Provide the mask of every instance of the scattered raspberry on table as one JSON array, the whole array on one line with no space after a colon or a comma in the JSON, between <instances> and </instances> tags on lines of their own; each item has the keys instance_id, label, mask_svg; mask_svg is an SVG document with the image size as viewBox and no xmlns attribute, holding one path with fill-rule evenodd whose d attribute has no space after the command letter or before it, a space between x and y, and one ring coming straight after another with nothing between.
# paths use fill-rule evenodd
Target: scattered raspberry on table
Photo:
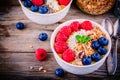
<instances>
[{"instance_id":1,"label":"scattered raspberry on table","mask_svg":"<svg viewBox=\"0 0 120 80\"><path fill-rule=\"evenodd\" d=\"M47 54L46 50L42 48L38 48L35 52L36 59L40 61L44 60L47 56Z\"/></svg>"}]
</instances>

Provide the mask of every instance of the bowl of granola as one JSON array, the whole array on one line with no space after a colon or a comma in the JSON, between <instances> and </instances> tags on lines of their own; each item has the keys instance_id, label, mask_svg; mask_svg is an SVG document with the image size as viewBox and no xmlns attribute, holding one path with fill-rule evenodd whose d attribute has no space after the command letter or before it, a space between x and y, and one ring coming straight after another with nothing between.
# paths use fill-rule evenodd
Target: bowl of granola
<instances>
[{"instance_id":1,"label":"bowl of granola","mask_svg":"<svg viewBox=\"0 0 120 80\"><path fill-rule=\"evenodd\" d=\"M86 13L88 14L95 15L99 15L107 12L111 9L112 9L115 3L115 0L76 0L76 3L77 5L80 9L81 10Z\"/></svg>"},{"instance_id":2,"label":"bowl of granola","mask_svg":"<svg viewBox=\"0 0 120 80\"><path fill-rule=\"evenodd\" d=\"M54 31L51 36L50 42L51 48L53 52L53 54L57 62L62 68L68 72L79 75L91 73L98 69L101 65L102 66L109 53L111 49L111 39L109 35L105 29L100 25L98 23L91 20L85 19L73 19L75 20L70 20L63 23L57 27Z\"/></svg>"},{"instance_id":3,"label":"bowl of granola","mask_svg":"<svg viewBox=\"0 0 120 80\"><path fill-rule=\"evenodd\" d=\"M36 23L41 24L53 24L59 21L64 18L67 14L70 8L71 4L73 0L19 0L19 2L25 15L31 20Z\"/></svg>"}]
</instances>

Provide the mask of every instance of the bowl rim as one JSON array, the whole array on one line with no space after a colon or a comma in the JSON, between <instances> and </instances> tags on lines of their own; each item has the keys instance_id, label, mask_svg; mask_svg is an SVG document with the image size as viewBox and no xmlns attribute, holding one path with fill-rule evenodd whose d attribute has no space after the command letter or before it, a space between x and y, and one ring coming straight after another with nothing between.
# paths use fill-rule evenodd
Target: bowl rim
<instances>
[{"instance_id":1,"label":"bowl rim","mask_svg":"<svg viewBox=\"0 0 120 80\"><path fill-rule=\"evenodd\" d=\"M27 8L22 4L21 0L18 0L20 4L22 7L23 8L24 8L30 12L31 13L37 15L45 16L48 15L46 16L50 15L48 16L58 14L64 11L65 9L66 11L66 7L67 8L71 5L73 0L70 0L69 4L66 6L65 7L65 8L57 12L52 13L48 14L42 14L34 12L33 12Z\"/></svg>"},{"instance_id":2,"label":"bowl rim","mask_svg":"<svg viewBox=\"0 0 120 80\"><path fill-rule=\"evenodd\" d=\"M90 67L94 66L100 63L105 59L106 59L110 52L111 48L111 40L110 36L106 30L98 23L92 20L88 19L72 19L74 20L69 20L59 25L54 31L51 36L50 43L51 48L53 52L55 58L56 57L60 59L58 60L60 60L64 63L70 66L75 67L81 68ZM53 42L55 39L55 37L57 33L61 28L67 24L68 26L71 22L76 21L80 21L78 22L82 21L80 22L87 20L98 26L99 26L103 33L103 30L106 35L108 40L109 40L109 42L108 46L109 44L108 48L109 48L107 52L104 56L105 57L101 57L103 58L93 64L80 66L71 64L65 61L61 58L60 58L54 48L54 44L53 43L55 42Z\"/></svg>"}]
</instances>

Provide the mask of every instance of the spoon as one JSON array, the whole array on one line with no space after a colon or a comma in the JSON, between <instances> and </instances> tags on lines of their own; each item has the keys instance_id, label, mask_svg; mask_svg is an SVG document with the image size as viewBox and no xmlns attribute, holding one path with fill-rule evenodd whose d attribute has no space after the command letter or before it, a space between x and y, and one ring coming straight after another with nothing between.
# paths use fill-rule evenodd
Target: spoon
<instances>
[{"instance_id":1,"label":"spoon","mask_svg":"<svg viewBox=\"0 0 120 80\"><path fill-rule=\"evenodd\" d=\"M105 18L104 20L103 18L102 24L101 24L104 29L108 32L111 37L112 37L113 33L114 35L113 24L110 18Z\"/></svg>"},{"instance_id":2,"label":"spoon","mask_svg":"<svg viewBox=\"0 0 120 80\"><path fill-rule=\"evenodd\" d=\"M114 75L116 71L117 67L117 48L118 40L120 37L120 19L117 19L117 20L114 25L114 32L113 36L115 45L113 46L115 46L113 50L113 65L114 63L113 69L113 73L112 74Z\"/></svg>"},{"instance_id":3,"label":"spoon","mask_svg":"<svg viewBox=\"0 0 120 80\"><path fill-rule=\"evenodd\" d=\"M104 20L103 18L102 24L101 24L104 29L106 29L106 30L112 38L113 34L114 36L113 24L111 20L109 19L111 18L105 18ZM113 62L113 58L111 52L110 52L107 59L107 70L109 75L112 75L113 71L113 65L114 67Z\"/></svg>"}]
</instances>

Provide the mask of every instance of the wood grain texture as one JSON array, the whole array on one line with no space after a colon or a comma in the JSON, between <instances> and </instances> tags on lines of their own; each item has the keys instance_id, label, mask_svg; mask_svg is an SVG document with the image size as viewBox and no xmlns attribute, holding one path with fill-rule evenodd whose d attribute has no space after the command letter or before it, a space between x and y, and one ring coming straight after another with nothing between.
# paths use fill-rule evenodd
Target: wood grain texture
<instances>
[{"instance_id":1,"label":"wood grain texture","mask_svg":"<svg viewBox=\"0 0 120 80\"><path fill-rule=\"evenodd\" d=\"M6 14L0 15L1 19L0 17L0 24L1 24L0 28L2 28L7 29L7 33L8 32L10 36L8 37L1 37L1 39L0 43L3 45L5 42L6 44L6 46L5 44L1 50L0 48L0 50L9 51L21 51L25 52L25 51L29 52L28 51L32 52L34 51L29 48L29 45L33 45L35 48L36 50L36 47L41 47L39 46L43 45L43 48L47 49L48 52L52 51L49 49L49 42L51 34L54 30L59 24L71 19L75 19L84 18L90 19L99 23L101 23L103 18L108 17L110 17L112 19L113 23L116 19L113 15L109 14L106 14L98 16L93 16L85 14L84 14L78 10L74 7L72 7L70 11L66 17L59 22L55 24L49 25L42 25L34 23L31 20L27 19L27 18L22 11L20 6L14 6L16 7L12 7L10 11ZM42 32L46 32L49 36L48 40L46 41L46 45L45 43L38 40L38 35ZM25 29L21 31L16 29L15 24L20 21L25 23ZM117 52L120 52L120 45L118 45L118 49L119 51ZM4 36L3 33L0 33L0 36ZM9 47L12 45L14 47ZM10 41L12 42L7 42ZM18 44L20 45L15 45ZM22 41L21 39L22 37ZM47 44L48 46L46 46ZM15 40L16 39L18 40Z\"/></svg>"},{"instance_id":2,"label":"wood grain texture","mask_svg":"<svg viewBox=\"0 0 120 80\"><path fill-rule=\"evenodd\" d=\"M103 80L111 79L112 80L113 77L118 76L120 75L120 61L119 63L120 58L120 54L118 54L118 67L115 76L112 76L112 77L107 74L106 63L106 62L97 70L94 72L90 74L84 75L75 75L65 72L65 76L62 78L57 77L54 75L54 71L55 69L60 67L55 60L53 56L53 54L50 47L50 38L52 33L57 26L62 23L68 20L75 19L85 18L86 19L90 19L99 23L100 24L105 17L109 17L114 23L117 18L111 13L113 12L109 12L102 15L96 16L89 15L85 14L78 9L75 5L76 4L72 4L72 6L70 9L69 13L60 21L54 24L48 25L43 25L37 24L28 19L24 14L17 0L0 0L0 75L3 75L2 78L6 75L9 77L7 78L14 76L22 78L32 78L36 77L39 78L35 80L41 79L45 78L44 79L48 80L48 78L53 79L57 79L74 80L78 80L82 79L86 80L91 79L96 79L98 80L104 78L102 77L107 77ZM40 47L46 49L48 54L47 59L44 61L37 61L35 58L35 50ZM47 40L43 42L38 39L38 35L43 32L45 32L48 34L48 38ZM15 26L18 21L19 23L19 21L23 22L25 25L25 29L21 30L17 30ZM39 71L38 68L41 66L43 66L47 71L45 74L43 71ZM120 42L119 40L118 49L118 53L120 53ZM35 68L31 69L30 70L30 66L32 66ZM2 4L7 3L4 5ZM30 47L33 46L32 48ZM110 77L112 78L107 78Z\"/></svg>"}]
</instances>

